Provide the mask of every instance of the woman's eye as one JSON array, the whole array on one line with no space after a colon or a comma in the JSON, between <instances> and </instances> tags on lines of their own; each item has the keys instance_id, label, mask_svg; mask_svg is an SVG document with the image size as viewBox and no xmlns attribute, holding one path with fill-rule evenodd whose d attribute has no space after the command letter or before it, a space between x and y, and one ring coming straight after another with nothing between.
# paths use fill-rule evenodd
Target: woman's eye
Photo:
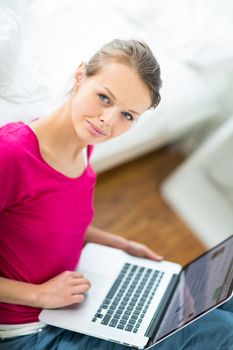
<instances>
[{"instance_id":1,"label":"woman's eye","mask_svg":"<svg viewBox=\"0 0 233 350\"><path fill-rule=\"evenodd\" d=\"M133 116L127 112L122 112L122 114L127 120L132 121L134 120Z\"/></svg>"},{"instance_id":2,"label":"woman's eye","mask_svg":"<svg viewBox=\"0 0 233 350\"><path fill-rule=\"evenodd\" d=\"M108 97L107 96L103 94L99 94L98 97L99 95L100 100L106 103L109 103L110 102Z\"/></svg>"}]
</instances>

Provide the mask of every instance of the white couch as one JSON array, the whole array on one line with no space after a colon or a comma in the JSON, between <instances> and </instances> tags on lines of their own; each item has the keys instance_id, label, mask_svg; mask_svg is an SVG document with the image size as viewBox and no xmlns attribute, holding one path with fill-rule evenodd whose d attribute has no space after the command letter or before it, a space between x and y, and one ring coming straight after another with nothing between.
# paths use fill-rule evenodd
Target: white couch
<instances>
[{"instance_id":1,"label":"white couch","mask_svg":"<svg viewBox=\"0 0 233 350\"><path fill-rule=\"evenodd\" d=\"M161 187L161 193L174 210L180 215L193 230L201 240L205 244L209 247L214 246L233 234L233 164L232 160L233 140L233 116L216 131L172 174L165 180Z\"/></svg>"},{"instance_id":2,"label":"white couch","mask_svg":"<svg viewBox=\"0 0 233 350\"><path fill-rule=\"evenodd\" d=\"M77 66L82 60L86 60L105 42L116 37L123 38L139 37L147 41L156 55L161 66L163 83L161 104L156 110L145 113L136 127L126 134L114 140L96 147L93 156L93 164L97 171L105 170L122 162L176 140L205 125L219 123L228 117L233 111L232 87L233 83L233 46L228 44L233 42L233 3L226 0L214 0L210 2L199 0L147 0L143 1L131 0L126 1L120 0L87 0L83 1L73 0L30 0L0 0L0 94L1 124L16 120L28 121L35 116L43 116L61 101L71 82L71 78Z\"/></svg>"}]
</instances>

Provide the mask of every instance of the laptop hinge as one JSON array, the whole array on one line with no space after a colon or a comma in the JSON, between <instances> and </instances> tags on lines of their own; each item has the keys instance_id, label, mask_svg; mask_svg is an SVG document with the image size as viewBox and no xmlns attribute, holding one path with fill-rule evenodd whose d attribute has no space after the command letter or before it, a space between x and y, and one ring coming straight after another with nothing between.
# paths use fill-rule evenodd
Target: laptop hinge
<instances>
[{"instance_id":1,"label":"laptop hinge","mask_svg":"<svg viewBox=\"0 0 233 350\"><path fill-rule=\"evenodd\" d=\"M155 335L158 330L159 327L167 309L171 297L177 285L180 275L175 275L175 273L172 277L170 282L162 299L158 307L155 312L151 321L146 331L145 336L150 338L154 338Z\"/></svg>"}]
</instances>

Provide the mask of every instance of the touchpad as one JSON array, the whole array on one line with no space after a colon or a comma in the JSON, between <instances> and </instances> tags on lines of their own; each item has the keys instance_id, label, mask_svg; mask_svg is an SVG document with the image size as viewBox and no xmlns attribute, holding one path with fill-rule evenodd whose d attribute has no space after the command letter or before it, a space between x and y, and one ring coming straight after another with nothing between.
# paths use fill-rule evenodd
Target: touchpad
<instances>
[{"instance_id":1,"label":"touchpad","mask_svg":"<svg viewBox=\"0 0 233 350\"><path fill-rule=\"evenodd\" d=\"M101 303L110 288L112 283L109 281L109 277L105 274L92 272L93 271L83 270L79 270L83 275L86 278L90 281L91 285L91 286L86 295L85 301L79 304L74 304L66 307L66 309L78 309L81 311L85 306L85 311L86 309L87 308L92 307L97 304L97 305Z\"/></svg>"}]
</instances>

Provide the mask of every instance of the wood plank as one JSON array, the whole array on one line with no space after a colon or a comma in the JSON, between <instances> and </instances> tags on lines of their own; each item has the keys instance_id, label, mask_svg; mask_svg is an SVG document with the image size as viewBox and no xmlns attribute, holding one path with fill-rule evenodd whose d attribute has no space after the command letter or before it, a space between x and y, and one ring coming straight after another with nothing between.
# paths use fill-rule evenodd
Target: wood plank
<instances>
[{"instance_id":1,"label":"wood plank","mask_svg":"<svg viewBox=\"0 0 233 350\"><path fill-rule=\"evenodd\" d=\"M146 244L163 256L165 259L177 262L183 265L204 252L206 248L198 239L182 220L169 207L160 194L159 190L161 182L184 160L175 148L170 146L153 152L147 155L110 170L98 175L95 193L95 206L96 210L95 217L93 224L98 227L123 236L129 239L138 241Z\"/></svg>"}]
</instances>

